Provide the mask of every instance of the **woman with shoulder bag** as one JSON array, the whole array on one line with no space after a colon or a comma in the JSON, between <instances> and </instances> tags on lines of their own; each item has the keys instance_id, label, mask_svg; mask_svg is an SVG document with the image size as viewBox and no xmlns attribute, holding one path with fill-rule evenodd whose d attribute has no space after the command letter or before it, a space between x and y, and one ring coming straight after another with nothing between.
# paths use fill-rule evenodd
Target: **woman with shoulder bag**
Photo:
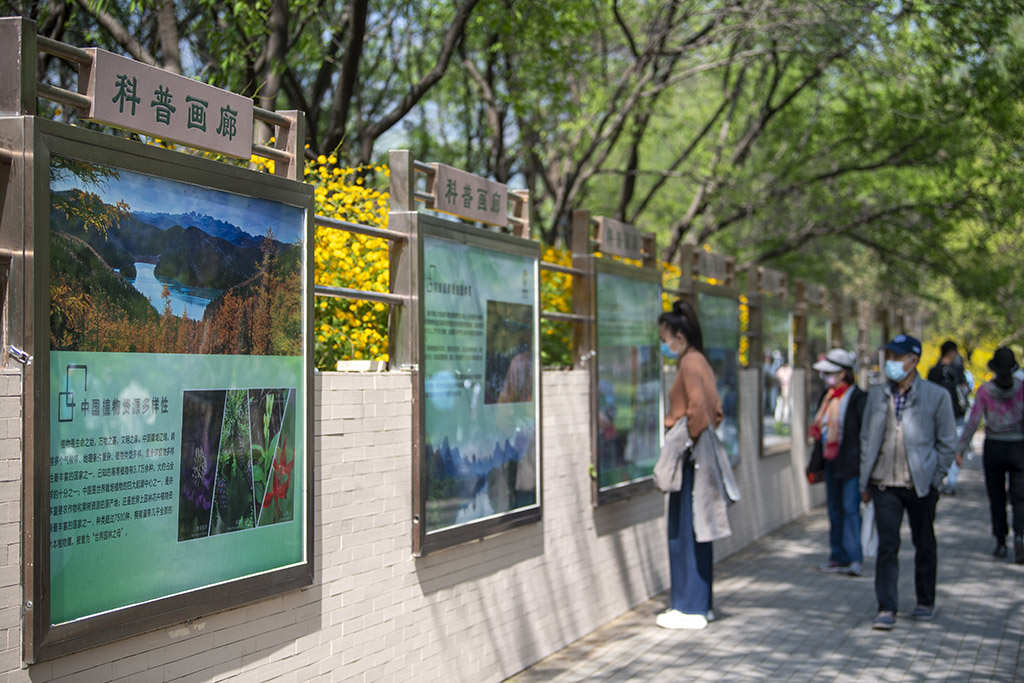
<instances>
[{"instance_id":1,"label":"woman with shoulder bag","mask_svg":"<svg viewBox=\"0 0 1024 683\"><path fill-rule=\"evenodd\" d=\"M697 542L694 529L694 457L688 457L683 464L681 491L669 493L668 512L668 538L671 584L671 607L657 616L656 625L671 629L704 629L712 617L712 542ZM679 359L678 371L669 392L665 426L667 430L686 417L691 440L696 444L704 430L716 428L723 419L722 407L711 366L704 354L702 333L694 308L687 302L680 300L659 317L659 333L663 355Z\"/></svg>"},{"instance_id":2,"label":"woman with shoulder bag","mask_svg":"<svg viewBox=\"0 0 1024 683\"><path fill-rule=\"evenodd\" d=\"M811 367L821 373L827 388L820 400L814 420L809 429L809 437L816 442L814 448L820 450L824 463L827 505L830 524L830 555L828 561L818 566L819 571L829 573L841 573L857 576L863 575L859 481L860 467L860 430L867 394L856 385L853 373L856 359L855 353L840 349L833 349Z\"/></svg>"},{"instance_id":3,"label":"woman with shoulder bag","mask_svg":"<svg viewBox=\"0 0 1024 683\"><path fill-rule=\"evenodd\" d=\"M1024 564L1024 423L1024 383L1013 375L1018 368L1013 351L1007 347L1000 347L995 352L987 367L996 375L980 387L956 449L956 463L962 466L963 456L981 422L985 422L985 438L983 448L983 465L986 488L989 500L992 531L996 544L993 555L1000 558L1008 556L1006 540L1009 529L1007 518L1007 479L1009 479L1009 497L1013 513L1014 559L1017 564Z\"/></svg>"}]
</instances>

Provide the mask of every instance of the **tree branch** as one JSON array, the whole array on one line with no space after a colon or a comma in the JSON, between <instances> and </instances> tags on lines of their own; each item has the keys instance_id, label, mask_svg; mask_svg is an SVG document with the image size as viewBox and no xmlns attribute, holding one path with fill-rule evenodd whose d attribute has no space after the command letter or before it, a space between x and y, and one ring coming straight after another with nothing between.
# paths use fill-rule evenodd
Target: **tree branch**
<instances>
[{"instance_id":1,"label":"tree branch","mask_svg":"<svg viewBox=\"0 0 1024 683\"><path fill-rule=\"evenodd\" d=\"M371 159L373 144L379 136L396 124L415 106L437 81L444 75L454 51L463 34L467 21L480 0L465 0L459 7L445 35L441 50L433 67L408 89L404 97L385 115L364 128L360 137L360 163L368 163Z\"/></svg>"},{"instance_id":2,"label":"tree branch","mask_svg":"<svg viewBox=\"0 0 1024 683\"><path fill-rule=\"evenodd\" d=\"M124 50L136 60L152 66L158 66L155 58L146 50L142 46L114 16L102 9L95 3L85 0L77 0L78 4L88 13L94 17L97 21Z\"/></svg>"}]
</instances>

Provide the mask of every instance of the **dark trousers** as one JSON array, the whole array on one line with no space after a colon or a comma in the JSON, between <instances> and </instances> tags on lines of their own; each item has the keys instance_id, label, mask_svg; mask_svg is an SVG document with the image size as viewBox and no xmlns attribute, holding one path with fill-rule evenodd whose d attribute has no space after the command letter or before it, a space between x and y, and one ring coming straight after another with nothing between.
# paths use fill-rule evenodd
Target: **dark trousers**
<instances>
[{"instance_id":1,"label":"dark trousers","mask_svg":"<svg viewBox=\"0 0 1024 683\"><path fill-rule=\"evenodd\" d=\"M1009 475L1009 493L1010 503L1013 510L1013 528L1015 536L1024 535L1024 441L1000 441L987 438L984 442L983 453L983 463L986 487L989 500L993 534L999 543L1004 543L1008 532L1007 513L1007 475Z\"/></svg>"},{"instance_id":2,"label":"dark trousers","mask_svg":"<svg viewBox=\"0 0 1024 683\"><path fill-rule=\"evenodd\" d=\"M937 564L937 548L934 530L934 521L938 491L932 486L925 497L919 498L913 488L886 488L882 490L872 484L871 489L875 507L875 516L879 540L875 574L875 589L880 611L898 611L898 553L900 546L900 529L905 509L909 520L912 539L915 549L915 586L918 605L933 606L935 601Z\"/></svg>"},{"instance_id":3,"label":"dark trousers","mask_svg":"<svg viewBox=\"0 0 1024 683\"><path fill-rule=\"evenodd\" d=\"M693 462L688 462L683 469L682 489L679 493L670 493L668 507L668 543L671 585L671 607L684 613L705 615L712 607L712 567L713 559L711 542L696 543L693 527L692 498L694 474Z\"/></svg>"}]
</instances>

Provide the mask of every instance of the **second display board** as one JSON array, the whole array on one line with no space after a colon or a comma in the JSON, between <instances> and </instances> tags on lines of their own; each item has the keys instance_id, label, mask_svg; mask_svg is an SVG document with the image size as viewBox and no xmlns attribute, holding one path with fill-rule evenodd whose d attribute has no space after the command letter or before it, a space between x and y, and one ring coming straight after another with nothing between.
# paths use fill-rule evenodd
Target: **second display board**
<instances>
[{"instance_id":1,"label":"second display board","mask_svg":"<svg viewBox=\"0 0 1024 683\"><path fill-rule=\"evenodd\" d=\"M414 544L418 553L483 536L511 523L521 523L539 518L539 324L537 298L538 246L534 243L480 230L422 218L422 354L419 411L421 426L414 514L419 523Z\"/></svg>"}]
</instances>

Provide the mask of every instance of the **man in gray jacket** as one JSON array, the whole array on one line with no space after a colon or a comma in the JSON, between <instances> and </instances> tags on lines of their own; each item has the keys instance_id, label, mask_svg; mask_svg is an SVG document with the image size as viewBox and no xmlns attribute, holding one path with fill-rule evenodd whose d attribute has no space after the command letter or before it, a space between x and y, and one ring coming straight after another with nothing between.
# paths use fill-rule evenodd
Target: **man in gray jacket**
<instances>
[{"instance_id":1,"label":"man in gray jacket","mask_svg":"<svg viewBox=\"0 0 1024 683\"><path fill-rule=\"evenodd\" d=\"M921 353L921 344L917 339L901 333L884 347L886 355L885 372L888 382L872 388L867 397L860 436L861 450L860 489L864 502L873 500L879 541L875 575L875 588L879 611L872 625L874 629L889 630L894 627L897 609L898 559L901 522L906 509L915 550L915 582L917 605L911 616L917 619L930 619L934 612L937 563L936 541L933 527L939 487L953 459L956 440L955 420L949 391L921 378L916 369Z\"/></svg>"}]
</instances>

